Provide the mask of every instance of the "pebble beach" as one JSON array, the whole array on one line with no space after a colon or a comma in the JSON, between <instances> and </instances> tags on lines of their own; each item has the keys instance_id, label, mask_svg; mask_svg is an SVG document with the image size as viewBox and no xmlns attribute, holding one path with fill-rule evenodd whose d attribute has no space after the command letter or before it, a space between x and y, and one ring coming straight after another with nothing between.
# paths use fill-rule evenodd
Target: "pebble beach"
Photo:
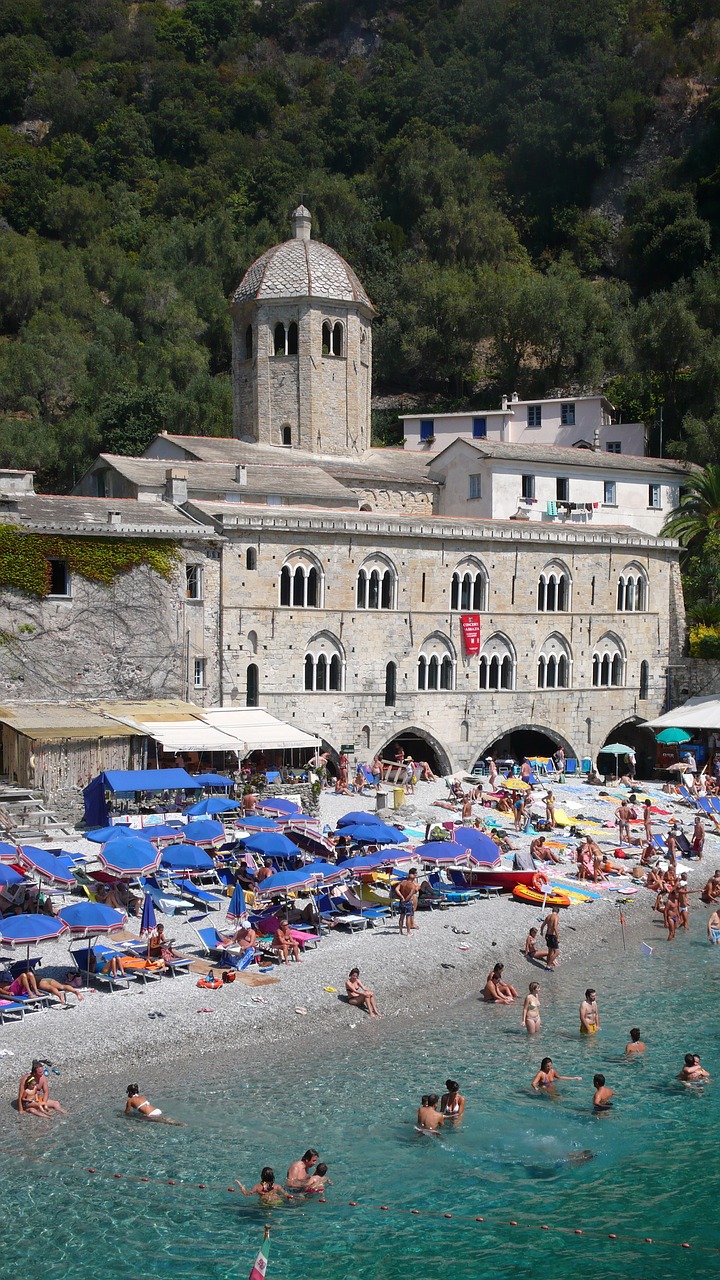
<instances>
[{"instance_id":1,"label":"pebble beach","mask_svg":"<svg viewBox=\"0 0 720 1280\"><path fill-rule=\"evenodd\" d=\"M253 970L217 992L196 988L206 964L199 963L195 972L142 985L131 981L129 992L86 989L81 1003L68 994L67 1006L25 1016L23 1022L4 1026L1 1032L0 1079L11 1089L31 1058L45 1058L61 1066L63 1074L79 1085L121 1068L132 1079L161 1063L167 1068L227 1051L277 1054L301 1043L343 1040L361 1050L378 1026L384 1036L396 1022L424 1017L479 994L488 971L498 959L505 964L505 977L522 993L543 972L523 958L522 949L529 926L539 923L540 909L503 895L441 910L419 912L417 931L409 937L399 935L396 918L355 934L333 929L315 949L307 948L301 964L275 965L271 974L259 975ZM579 989L591 980L592 956L623 946L616 892L608 890L596 901L574 904L561 914L561 966L577 969ZM642 940L661 948L672 946L650 910L655 896L642 887L623 909L626 947L638 948ZM448 796L442 780L419 786L396 817L407 826L423 827L428 820L439 824L453 816L433 803ZM612 821L615 805L590 787L554 785L556 803L573 815ZM178 949L201 960L193 924L225 926L225 910L206 917L186 916L165 920L166 931ZM384 1022L376 1023L340 999L350 967L360 967L362 981L373 989ZM321 797L320 820L333 828L339 816L352 809L375 810L375 797L337 796L328 792ZM718 837L709 829L703 862L681 860L692 890L697 891L713 871L720 848ZM68 942L62 939L40 946L44 973L58 977L68 970ZM655 784L648 792L690 831L692 810L668 797ZM611 853L617 845L616 833L610 828L598 842ZM513 848L527 848L532 836L510 834ZM663 834L671 818L658 818L654 830ZM556 872L575 875L571 857ZM79 838L73 847L91 853L92 845ZM127 933L137 936L139 922L129 920ZM692 914L707 910L692 896Z\"/></svg>"}]
</instances>

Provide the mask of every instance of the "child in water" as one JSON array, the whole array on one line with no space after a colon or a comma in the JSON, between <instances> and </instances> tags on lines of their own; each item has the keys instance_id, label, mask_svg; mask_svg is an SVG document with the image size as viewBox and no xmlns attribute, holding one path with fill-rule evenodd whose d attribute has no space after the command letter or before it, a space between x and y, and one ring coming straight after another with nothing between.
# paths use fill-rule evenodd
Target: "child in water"
<instances>
[{"instance_id":1,"label":"child in water","mask_svg":"<svg viewBox=\"0 0 720 1280\"><path fill-rule=\"evenodd\" d=\"M244 1195L249 1197L257 1195L261 1204L270 1207L278 1206L283 1199L290 1200L295 1198L280 1185L276 1183L273 1169L269 1167L264 1167L261 1172L261 1181L248 1191L239 1180L235 1180Z\"/></svg>"},{"instance_id":2,"label":"child in water","mask_svg":"<svg viewBox=\"0 0 720 1280\"><path fill-rule=\"evenodd\" d=\"M308 1178L303 1189L307 1193L323 1193L326 1185L333 1185L331 1181L327 1176L328 1169L326 1163L319 1163L316 1168L315 1173Z\"/></svg>"},{"instance_id":3,"label":"child in water","mask_svg":"<svg viewBox=\"0 0 720 1280\"><path fill-rule=\"evenodd\" d=\"M593 1083L595 1091L593 1099L593 1105L596 1112L610 1109L613 1105L611 1100L614 1096L614 1091L606 1086L605 1076L598 1072L593 1079Z\"/></svg>"}]
</instances>

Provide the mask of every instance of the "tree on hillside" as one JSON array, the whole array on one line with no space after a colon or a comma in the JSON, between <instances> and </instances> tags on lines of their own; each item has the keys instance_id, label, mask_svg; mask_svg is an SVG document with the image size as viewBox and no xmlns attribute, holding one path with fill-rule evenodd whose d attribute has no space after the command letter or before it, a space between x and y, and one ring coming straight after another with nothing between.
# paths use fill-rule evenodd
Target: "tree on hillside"
<instances>
[{"instance_id":1,"label":"tree on hillside","mask_svg":"<svg viewBox=\"0 0 720 1280\"><path fill-rule=\"evenodd\" d=\"M705 469L691 472L683 484L683 491L678 504L666 520L662 531L664 535L678 539L684 549L691 550L696 549L708 535L720 533L720 465L711 465Z\"/></svg>"}]
</instances>

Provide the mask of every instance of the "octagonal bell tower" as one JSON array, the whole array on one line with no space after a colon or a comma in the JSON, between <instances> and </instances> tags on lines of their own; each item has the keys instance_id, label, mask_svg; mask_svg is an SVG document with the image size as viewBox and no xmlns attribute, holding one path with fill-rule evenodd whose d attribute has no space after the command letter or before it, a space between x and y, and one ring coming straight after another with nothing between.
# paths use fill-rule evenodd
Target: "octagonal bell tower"
<instances>
[{"instance_id":1,"label":"octagonal bell tower","mask_svg":"<svg viewBox=\"0 0 720 1280\"><path fill-rule=\"evenodd\" d=\"M236 438L328 454L358 455L370 448L370 406L372 363L372 304L354 271L334 249L311 238L311 214L302 204L291 216L292 238L268 250L250 266L232 298L233 336L233 430Z\"/></svg>"}]
</instances>

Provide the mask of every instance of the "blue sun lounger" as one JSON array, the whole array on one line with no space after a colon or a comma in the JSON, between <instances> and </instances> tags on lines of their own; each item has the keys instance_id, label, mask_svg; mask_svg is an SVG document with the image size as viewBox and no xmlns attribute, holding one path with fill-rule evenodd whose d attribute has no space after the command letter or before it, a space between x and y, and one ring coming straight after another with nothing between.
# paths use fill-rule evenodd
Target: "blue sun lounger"
<instances>
[{"instance_id":1,"label":"blue sun lounger","mask_svg":"<svg viewBox=\"0 0 720 1280\"><path fill-rule=\"evenodd\" d=\"M173 880L170 884L184 896L191 899L198 908L204 910L208 913L222 909L225 904L225 900L195 884L188 877L180 880Z\"/></svg>"},{"instance_id":2,"label":"blue sun lounger","mask_svg":"<svg viewBox=\"0 0 720 1280\"><path fill-rule=\"evenodd\" d=\"M20 1002L16 1002L13 997L7 1000L0 1000L0 1024L4 1024L6 1020L13 1022L23 1020L26 1009L25 1005Z\"/></svg>"},{"instance_id":3,"label":"blue sun lounger","mask_svg":"<svg viewBox=\"0 0 720 1280\"><path fill-rule=\"evenodd\" d=\"M85 947L75 951L71 949L69 953L79 973L87 980L88 984L92 981L100 985L107 986L110 992L119 991L129 991L129 980L126 976L119 977L90 970L90 959L91 951L95 952L95 959L97 963L103 963L109 957L105 956L102 961L98 952L102 949L98 947Z\"/></svg>"}]
</instances>

